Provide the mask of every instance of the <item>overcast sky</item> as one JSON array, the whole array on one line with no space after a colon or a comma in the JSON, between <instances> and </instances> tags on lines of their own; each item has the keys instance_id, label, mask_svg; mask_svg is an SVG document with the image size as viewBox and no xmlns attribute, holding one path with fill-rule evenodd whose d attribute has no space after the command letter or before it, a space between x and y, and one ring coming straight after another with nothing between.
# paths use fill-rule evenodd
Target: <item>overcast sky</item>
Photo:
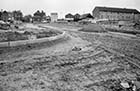
<instances>
[{"instance_id":1,"label":"overcast sky","mask_svg":"<svg viewBox=\"0 0 140 91\"><path fill-rule=\"evenodd\" d=\"M59 16L59 17L63 17L65 14L69 13L69 12L73 14L78 13L82 14L85 13L89 13L87 12L91 13L95 6L105 6L116 7L127 8L131 8L138 9L140 12L140 0L0 0L0 9L11 11L16 10L20 10L25 14L23 15L28 14L32 14L37 10L44 10L46 13L46 15L50 15L51 12L58 12Z\"/></svg>"}]
</instances>

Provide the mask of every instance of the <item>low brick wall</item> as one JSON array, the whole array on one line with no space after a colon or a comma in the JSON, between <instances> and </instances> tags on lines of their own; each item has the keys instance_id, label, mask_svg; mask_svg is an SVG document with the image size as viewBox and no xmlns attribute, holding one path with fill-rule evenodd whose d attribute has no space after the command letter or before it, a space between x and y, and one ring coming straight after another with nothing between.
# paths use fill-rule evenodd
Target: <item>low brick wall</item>
<instances>
[{"instance_id":1,"label":"low brick wall","mask_svg":"<svg viewBox=\"0 0 140 91\"><path fill-rule=\"evenodd\" d=\"M0 47L6 47L10 46L10 43L8 42L1 42L0 45Z\"/></svg>"},{"instance_id":2,"label":"low brick wall","mask_svg":"<svg viewBox=\"0 0 140 91\"><path fill-rule=\"evenodd\" d=\"M62 33L62 34L55 36L43 38L41 38L33 40L22 40L16 41L2 42L0 43L0 47L11 47L23 45L32 44L37 43L41 43L54 40L61 38L63 38L65 36L65 32Z\"/></svg>"}]
</instances>

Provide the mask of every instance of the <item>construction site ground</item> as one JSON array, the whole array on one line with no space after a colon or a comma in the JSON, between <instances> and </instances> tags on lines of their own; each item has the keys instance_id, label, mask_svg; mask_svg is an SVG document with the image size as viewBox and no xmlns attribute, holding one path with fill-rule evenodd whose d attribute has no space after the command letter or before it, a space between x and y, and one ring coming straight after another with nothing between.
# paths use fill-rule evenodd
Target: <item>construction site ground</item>
<instances>
[{"instance_id":1,"label":"construction site ground","mask_svg":"<svg viewBox=\"0 0 140 91\"><path fill-rule=\"evenodd\" d=\"M8 51L0 54L0 91L117 91L116 89L120 89L118 91L124 91L119 83L124 80L129 81L136 80L140 79L140 38L130 35L119 33L109 33L111 32L101 33L87 32L77 31L81 26L68 25L56 24L40 24L38 25L59 30L67 32L67 36L63 39L56 41L44 44L43 45L39 44L37 47L33 48L30 47L25 49L18 47L17 51L11 50L13 51ZM76 50L76 48L80 48L80 50Z\"/></svg>"}]
</instances>

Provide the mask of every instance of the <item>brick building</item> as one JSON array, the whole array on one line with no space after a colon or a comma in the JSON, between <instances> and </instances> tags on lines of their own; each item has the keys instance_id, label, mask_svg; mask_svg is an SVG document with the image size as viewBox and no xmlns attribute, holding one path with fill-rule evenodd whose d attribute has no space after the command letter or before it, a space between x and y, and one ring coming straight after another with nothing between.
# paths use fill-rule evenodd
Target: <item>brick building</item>
<instances>
[{"instance_id":1,"label":"brick building","mask_svg":"<svg viewBox=\"0 0 140 91\"><path fill-rule=\"evenodd\" d=\"M107 7L95 7L95 8L92 12L94 18L97 19L101 19L116 20L131 20L135 21L140 19L140 12L138 10L134 9L119 8Z\"/></svg>"}]
</instances>

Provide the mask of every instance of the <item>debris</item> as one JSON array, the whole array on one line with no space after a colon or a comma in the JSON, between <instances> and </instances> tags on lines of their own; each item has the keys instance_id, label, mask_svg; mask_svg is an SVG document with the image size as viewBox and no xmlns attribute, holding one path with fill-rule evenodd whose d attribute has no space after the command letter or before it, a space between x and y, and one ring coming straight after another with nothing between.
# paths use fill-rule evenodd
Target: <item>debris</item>
<instances>
[{"instance_id":1,"label":"debris","mask_svg":"<svg viewBox=\"0 0 140 91\"><path fill-rule=\"evenodd\" d=\"M122 82L120 83L122 87L123 86L125 88L130 88L129 84L126 82Z\"/></svg>"},{"instance_id":2,"label":"debris","mask_svg":"<svg viewBox=\"0 0 140 91\"><path fill-rule=\"evenodd\" d=\"M15 28L18 29L19 29L19 26L15 25Z\"/></svg>"},{"instance_id":3,"label":"debris","mask_svg":"<svg viewBox=\"0 0 140 91\"><path fill-rule=\"evenodd\" d=\"M79 51L83 49L79 47L75 47L71 49L73 50L71 51Z\"/></svg>"},{"instance_id":4,"label":"debris","mask_svg":"<svg viewBox=\"0 0 140 91\"><path fill-rule=\"evenodd\" d=\"M133 91L137 91L136 88L135 84L132 88Z\"/></svg>"},{"instance_id":5,"label":"debris","mask_svg":"<svg viewBox=\"0 0 140 91\"><path fill-rule=\"evenodd\" d=\"M132 82L136 87L136 89L140 89L140 82L136 81L132 81Z\"/></svg>"},{"instance_id":6,"label":"debris","mask_svg":"<svg viewBox=\"0 0 140 91\"><path fill-rule=\"evenodd\" d=\"M6 30L10 29L10 24L3 21L0 21L0 29L2 29Z\"/></svg>"}]
</instances>

